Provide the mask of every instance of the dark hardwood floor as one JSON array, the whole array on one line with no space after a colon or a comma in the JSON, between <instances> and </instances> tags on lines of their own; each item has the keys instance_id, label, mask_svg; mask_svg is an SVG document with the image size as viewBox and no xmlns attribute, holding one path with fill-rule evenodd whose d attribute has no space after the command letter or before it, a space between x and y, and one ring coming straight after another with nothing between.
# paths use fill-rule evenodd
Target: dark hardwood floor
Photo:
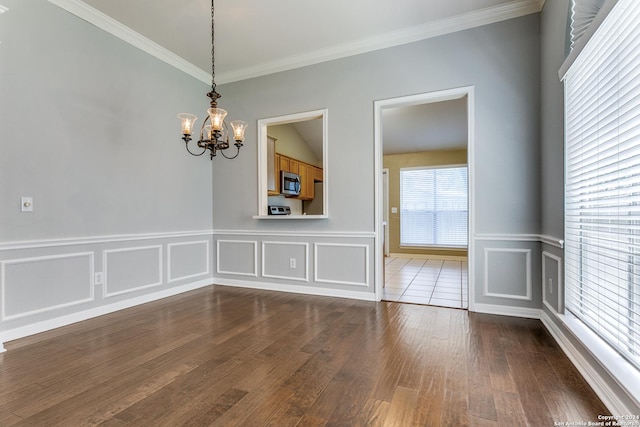
<instances>
[{"instance_id":1,"label":"dark hardwood floor","mask_svg":"<svg viewBox=\"0 0 640 427\"><path fill-rule=\"evenodd\" d=\"M77 426L101 424L106 426L215 425L230 426L415 425L446 426L553 426L555 422L594 421L607 411L539 321L469 313L461 310L386 302L379 303L214 286L177 296L8 343L6 352L0 355L0 426Z\"/></svg>"}]
</instances>

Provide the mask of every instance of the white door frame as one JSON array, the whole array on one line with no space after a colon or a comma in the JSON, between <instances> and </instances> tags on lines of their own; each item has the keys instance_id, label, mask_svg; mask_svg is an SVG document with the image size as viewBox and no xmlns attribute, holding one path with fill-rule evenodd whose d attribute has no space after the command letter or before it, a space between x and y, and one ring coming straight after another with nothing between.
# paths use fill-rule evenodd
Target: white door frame
<instances>
[{"instance_id":1,"label":"white door frame","mask_svg":"<svg viewBox=\"0 0 640 427\"><path fill-rule=\"evenodd\" d=\"M468 221L468 261L469 311L474 311L475 300L474 285L475 269L473 236L475 235L475 169L474 144L475 140L474 129L475 114L474 105L474 86L469 86L376 101L374 103L374 130L375 164L374 195L375 212L374 216L375 226L374 250L375 290L375 297L378 302L382 299L384 280L383 270L384 256L383 244L384 240L383 213L383 185L382 174L383 166L382 113L384 109L424 104L452 100L467 96L467 122L468 130L467 159L469 190Z\"/></svg>"}]
</instances>

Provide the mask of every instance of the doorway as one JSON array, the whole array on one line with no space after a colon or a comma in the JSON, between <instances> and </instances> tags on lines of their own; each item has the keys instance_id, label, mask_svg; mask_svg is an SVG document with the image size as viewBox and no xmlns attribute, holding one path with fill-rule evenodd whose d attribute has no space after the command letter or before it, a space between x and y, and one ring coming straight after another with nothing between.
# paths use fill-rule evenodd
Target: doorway
<instances>
[{"instance_id":1,"label":"doorway","mask_svg":"<svg viewBox=\"0 0 640 427\"><path fill-rule=\"evenodd\" d=\"M473 254L472 236L474 227L473 200L474 167L473 162L473 86L453 89L385 100L375 102L375 146L376 172L375 187L376 204L375 288L377 300L387 299L422 304L441 305L473 309ZM438 242L413 245L407 242L407 232L402 233L404 242L400 241L400 225L402 210L399 201L399 169L419 166L435 169L454 164L467 167L468 179L466 201L466 242L449 245ZM436 287L438 279L445 286L457 281L459 285L457 292L458 303L448 304L440 298L446 292L456 293L451 288L440 289ZM407 214L408 204L404 203L404 229L408 230ZM389 185L397 193L389 198ZM385 275L388 281L385 287Z\"/></svg>"}]
</instances>

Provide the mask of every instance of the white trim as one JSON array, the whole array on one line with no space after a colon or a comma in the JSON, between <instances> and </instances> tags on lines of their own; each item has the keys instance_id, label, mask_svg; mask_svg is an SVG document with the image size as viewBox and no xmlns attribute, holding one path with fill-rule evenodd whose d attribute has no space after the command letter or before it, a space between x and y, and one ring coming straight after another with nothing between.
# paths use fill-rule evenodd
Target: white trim
<instances>
[{"instance_id":1,"label":"white trim","mask_svg":"<svg viewBox=\"0 0 640 427\"><path fill-rule=\"evenodd\" d=\"M290 57L278 59L267 63L219 73L216 75L219 84L229 83L333 60L414 42L481 26L540 12L543 2L539 0L516 0L509 3L430 22L424 24L355 41ZM211 80L210 74L190 63L159 45L79 0L49 0L50 2L155 57L205 83L209 84Z\"/></svg>"},{"instance_id":2,"label":"white trim","mask_svg":"<svg viewBox=\"0 0 640 427\"><path fill-rule=\"evenodd\" d=\"M640 373L623 360L620 355L606 345L592 344L594 339L601 340L577 320L569 319L574 316L560 315L554 315L582 345L584 350L578 350L564 332L545 311L541 312L541 321L564 352L612 414L623 415L637 415L633 409L627 407L614 390L608 385L606 380L598 373L599 369L595 367L583 356L582 352L587 351L598 361L598 365L606 371L612 379L614 379L636 405L640 407ZM598 349L603 349L605 346L612 352L603 358Z\"/></svg>"},{"instance_id":3,"label":"white trim","mask_svg":"<svg viewBox=\"0 0 640 427\"><path fill-rule=\"evenodd\" d=\"M327 219L330 217L327 215L295 215L253 215L252 218L262 220L277 220L275 221L283 220L287 221L292 220L312 220Z\"/></svg>"},{"instance_id":4,"label":"white trim","mask_svg":"<svg viewBox=\"0 0 640 427\"><path fill-rule=\"evenodd\" d=\"M391 258L409 258L422 259L429 260L427 259L447 260L451 260L468 261L468 256L461 256L439 255L421 254L399 253L392 253L388 256Z\"/></svg>"},{"instance_id":5,"label":"white trim","mask_svg":"<svg viewBox=\"0 0 640 427\"><path fill-rule=\"evenodd\" d=\"M532 278L531 257L532 249L508 248L484 248L484 272L483 295L489 297L532 301ZM526 255L525 262L526 260L526 295L504 294L489 292L489 252L522 253Z\"/></svg>"},{"instance_id":6,"label":"white trim","mask_svg":"<svg viewBox=\"0 0 640 427\"><path fill-rule=\"evenodd\" d=\"M498 234L484 233L478 233L474 235L474 241L519 241L538 242L548 244L560 248L564 248L564 240L552 236L536 234L519 234L513 233L509 234L505 233Z\"/></svg>"},{"instance_id":7,"label":"white trim","mask_svg":"<svg viewBox=\"0 0 640 427\"><path fill-rule=\"evenodd\" d=\"M262 241L261 247L262 249L262 254L261 261L262 269L261 273L262 277L280 279L298 281L309 282L309 243L305 242L297 242L275 241ZM266 274L265 269L266 264L265 259L266 245L276 245L299 246L303 246L305 250L304 260L305 264L305 277L302 278L294 276L283 276Z\"/></svg>"},{"instance_id":8,"label":"white trim","mask_svg":"<svg viewBox=\"0 0 640 427\"><path fill-rule=\"evenodd\" d=\"M314 282L319 283L324 283L346 285L362 286L368 288L370 283L369 276L369 270L370 266L369 257L369 245L363 244L348 244L326 243L314 243ZM318 246L331 247L340 247L365 248L365 282L354 282L334 280L320 279L318 277Z\"/></svg>"},{"instance_id":9,"label":"white trim","mask_svg":"<svg viewBox=\"0 0 640 427\"><path fill-rule=\"evenodd\" d=\"M50 0L48 1L88 22L131 45L207 84L211 84L211 75L207 72L196 66L170 51L96 9L79 0Z\"/></svg>"},{"instance_id":10,"label":"white trim","mask_svg":"<svg viewBox=\"0 0 640 427\"><path fill-rule=\"evenodd\" d=\"M473 311L478 313L500 315L536 319L540 319L541 314L541 310L536 308L531 308L507 306L490 304L476 303Z\"/></svg>"},{"instance_id":11,"label":"white trim","mask_svg":"<svg viewBox=\"0 0 640 427\"><path fill-rule=\"evenodd\" d=\"M211 279L206 279L177 287L168 289L122 301L55 318L46 320L17 328L0 332L0 353L5 351L3 343L68 325L100 316L154 301L194 290L211 285Z\"/></svg>"},{"instance_id":12,"label":"white trim","mask_svg":"<svg viewBox=\"0 0 640 427\"><path fill-rule=\"evenodd\" d=\"M0 261L0 297L2 301L0 309L0 320L4 321L16 319L63 308L90 302L95 299L94 288L94 252L81 252L75 253L55 255L23 258ZM89 275L88 279L89 293L90 297L57 305L29 311L9 316L6 315L5 274L5 266L13 264L21 264L58 259L86 257L89 256Z\"/></svg>"},{"instance_id":13,"label":"white trim","mask_svg":"<svg viewBox=\"0 0 640 427\"><path fill-rule=\"evenodd\" d=\"M468 178L469 192L468 225L469 241L475 234L475 155L475 104L474 85L389 99L374 101L374 203L375 207L374 216L374 278L375 295L378 301L382 300L384 278L383 269L384 257L382 245L382 222L384 217L383 213L382 174L383 163L382 154L382 111L386 108L417 105L457 99L467 96L467 126L468 130L467 157ZM475 268L474 255L474 245L469 244L467 255L468 263L469 310L474 311L475 298L474 287Z\"/></svg>"},{"instance_id":14,"label":"white trim","mask_svg":"<svg viewBox=\"0 0 640 427\"><path fill-rule=\"evenodd\" d=\"M272 291L331 297L334 297L376 302L375 294L368 292L359 292L328 288L324 288L312 286L305 286L289 284L234 280L225 278L214 278L213 281L215 286L225 286Z\"/></svg>"},{"instance_id":15,"label":"white trim","mask_svg":"<svg viewBox=\"0 0 640 427\"><path fill-rule=\"evenodd\" d=\"M129 234L83 237L56 239L49 239L26 241L20 241L0 243L0 252L5 251L27 249L32 249L81 245L109 243L128 241L143 240L165 239L198 236L213 236L213 230L202 230L198 231L174 232L138 234Z\"/></svg>"},{"instance_id":16,"label":"white trim","mask_svg":"<svg viewBox=\"0 0 640 427\"><path fill-rule=\"evenodd\" d=\"M560 257L546 251L543 251L542 254L542 284L541 282L543 303L551 312L555 313L559 313L563 312L562 285L562 260ZM556 285L557 305L557 310L548 303L546 298L547 294L547 284L544 282L546 277L546 268L545 257L555 260L557 263L557 281Z\"/></svg>"},{"instance_id":17,"label":"white trim","mask_svg":"<svg viewBox=\"0 0 640 427\"><path fill-rule=\"evenodd\" d=\"M168 283L170 283L181 280L189 279L204 275L210 274L211 269L210 266L210 240L198 240L196 241L189 241L173 243L169 243L167 246L167 257L168 279ZM171 257L172 253L171 250L173 246L180 246L189 245L202 244L205 243L206 255L205 253L206 265L206 270L203 272L190 274L186 276L174 277L172 276L171 267Z\"/></svg>"},{"instance_id":18,"label":"white trim","mask_svg":"<svg viewBox=\"0 0 640 427\"><path fill-rule=\"evenodd\" d=\"M436 37L519 17L534 13L538 13L541 9L540 0L517 0L505 4L430 22L420 25L351 42L290 57L278 59L267 63L221 73L219 79L223 83L238 81L343 58Z\"/></svg>"},{"instance_id":19,"label":"white trim","mask_svg":"<svg viewBox=\"0 0 640 427\"><path fill-rule=\"evenodd\" d=\"M106 298L129 293L144 289L162 285L163 283L163 266L162 259L163 261L162 245L152 245L154 246L149 246L122 248L103 251L103 290L102 294L104 298ZM158 275L159 281L154 283L145 284L137 287L115 292L108 292L108 255L112 253L127 252L147 250L149 249L156 249L158 252Z\"/></svg>"},{"instance_id":20,"label":"white trim","mask_svg":"<svg viewBox=\"0 0 640 427\"><path fill-rule=\"evenodd\" d=\"M306 220L319 219L327 219L329 214L328 195L328 174L326 172L328 169L328 108L267 118L257 120L258 142L257 171L258 185L258 214L253 216L254 219L287 220L302 219ZM267 167L267 126L274 125L293 123L322 118L323 180L323 215L296 215L278 216L268 215Z\"/></svg>"},{"instance_id":21,"label":"white trim","mask_svg":"<svg viewBox=\"0 0 640 427\"><path fill-rule=\"evenodd\" d=\"M258 266L257 241L239 240L216 240L216 274L229 274L234 275L245 276L258 277ZM253 258L254 262L253 273L238 272L222 270L220 268L220 242L226 243L249 244L253 245Z\"/></svg>"},{"instance_id":22,"label":"white trim","mask_svg":"<svg viewBox=\"0 0 640 427\"><path fill-rule=\"evenodd\" d=\"M267 236L291 237L310 238L356 238L371 239L375 238L375 233L371 232L337 232L333 231L329 232L316 232L284 230L213 230L213 236L233 235L242 236L250 236L255 237L256 235Z\"/></svg>"}]
</instances>

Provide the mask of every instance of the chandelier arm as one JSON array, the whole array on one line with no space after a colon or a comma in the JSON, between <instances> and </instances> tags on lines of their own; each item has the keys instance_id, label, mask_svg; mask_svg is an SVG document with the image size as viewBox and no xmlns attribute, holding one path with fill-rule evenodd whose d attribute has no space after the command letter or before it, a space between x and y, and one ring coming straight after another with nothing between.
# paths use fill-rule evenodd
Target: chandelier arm
<instances>
[{"instance_id":1,"label":"chandelier arm","mask_svg":"<svg viewBox=\"0 0 640 427\"><path fill-rule=\"evenodd\" d=\"M237 148L236 154L234 156L230 157L226 155L225 154L225 150L220 150L221 155L227 159L233 159L235 158L239 155L240 147L239 148L236 144L236 150Z\"/></svg>"},{"instance_id":2,"label":"chandelier arm","mask_svg":"<svg viewBox=\"0 0 640 427\"><path fill-rule=\"evenodd\" d=\"M190 150L189 147L188 141L185 141L185 147L186 149L191 155L196 156L202 156L207 150L207 148L205 147L200 147L204 150L203 151L199 153L195 153Z\"/></svg>"}]
</instances>

